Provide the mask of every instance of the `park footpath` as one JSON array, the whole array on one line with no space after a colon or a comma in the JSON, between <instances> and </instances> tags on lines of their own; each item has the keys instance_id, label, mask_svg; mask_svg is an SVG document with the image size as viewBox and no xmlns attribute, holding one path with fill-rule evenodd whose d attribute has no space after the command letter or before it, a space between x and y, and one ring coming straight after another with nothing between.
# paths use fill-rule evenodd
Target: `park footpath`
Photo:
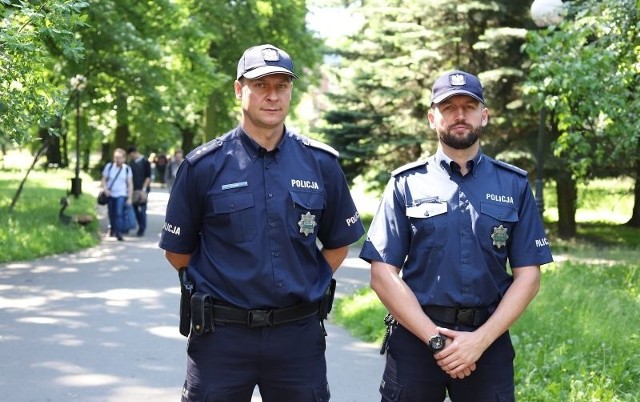
<instances>
[{"instance_id":1,"label":"park footpath","mask_svg":"<svg viewBox=\"0 0 640 402\"><path fill-rule=\"evenodd\" d=\"M126 237L122 243L107 237L96 247L76 253L59 255L31 261L0 264L0 400L10 402L123 402L149 401L160 402L175 402L179 400L186 367L186 339L178 333L179 284L176 273L166 261L157 244L162 227L168 194L166 190L154 186L149 198L147 234L143 237ZM378 389L384 365L384 357L379 354L377 345L361 342L329 321L326 326L328 376L333 402L371 402L380 400ZM368 264L357 258L357 250L351 250L348 257L336 274L338 298L369 284ZM104 234L106 208L99 206L98 210ZM251 402L261 401L257 389ZM97 186L84 191L97 194Z\"/></svg>"}]
</instances>

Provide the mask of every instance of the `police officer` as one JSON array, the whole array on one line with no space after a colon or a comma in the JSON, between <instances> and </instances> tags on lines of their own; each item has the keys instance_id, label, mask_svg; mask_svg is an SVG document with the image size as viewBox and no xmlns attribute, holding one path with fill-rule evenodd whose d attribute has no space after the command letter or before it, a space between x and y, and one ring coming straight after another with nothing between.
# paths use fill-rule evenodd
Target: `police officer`
<instances>
[{"instance_id":1,"label":"police officer","mask_svg":"<svg viewBox=\"0 0 640 402\"><path fill-rule=\"evenodd\" d=\"M541 265L552 261L549 245L525 172L517 167L495 160L482 153L479 141L482 129L488 122L488 111L484 104L483 90L478 77L463 71L450 71L438 78L433 85L429 124L438 133L439 145L436 154L393 171L359 257L371 263L371 286L397 322L388 338L386 364L380 389L383 401L442 402L447 393L453 402L515 401L513 360L514 354L508 330L524 311L539 289ZM506 269L508 260L512 273Z\"/></svg>"},{"instance_id":2,"label":"police officer","mask_svg":"<svg viewBox=\"0 0 640 402\"><path fill-rule=\"evenodd\" d=\"M292 132L283 124L290 105L295 74L290 56L279 48L266 44L247 49L239 60L234 88L242 112L239 126L189 153L179 169L169 200L160 246L173 267L179 270L188 267L187 274L197 291L192 298L192 315L197 318L204 316L204 329L192 324L188 342L188 361L182 401L250 401L256 384L264 401L327 401L330 397L326 374L325 335L317 312L334 273L346 256L348 247L365 233L337 158L337 152L330 147Z\"/></svg>"}]
</instances>

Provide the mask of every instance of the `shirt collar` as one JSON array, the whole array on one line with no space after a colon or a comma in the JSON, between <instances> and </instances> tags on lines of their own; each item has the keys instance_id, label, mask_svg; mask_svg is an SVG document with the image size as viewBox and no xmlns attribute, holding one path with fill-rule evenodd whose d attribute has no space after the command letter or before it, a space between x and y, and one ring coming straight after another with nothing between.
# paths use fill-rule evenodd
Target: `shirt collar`
<instances>
[{"instance_id":1,"label":"shirt collar","mask_svg":"<svg viewBox=\"0 0 640 402\"><path fill-rule=\"evenodd\" d=\"M274 158L277 162L279 159L280 151L287 137L286 127L285 130L285 134L280 142L273 151L269 152L252 139L243 129L241 126L238 126L236 130L235 136L240 139L241 142L247 153L252 161L256 160L265 154L270 153Z\"/></svg>"},{"instance_id":2,"label":"shirt collar","mask_svg":"<svg viewBox=\"0 0 640 402\"><path fill-rule=\"evenodd\" d=\"M460 166L443 152L441 147L438 147L435 156L435 160L438 166L439 166L448 172L449 176L454 172L460 173ZM475 178L477 169L475 168L482 162L482 152L480 149L477 154L471 160L467 161L467 166L469 170L469 174L473 175Z\"/></svg>"}]
</instances>

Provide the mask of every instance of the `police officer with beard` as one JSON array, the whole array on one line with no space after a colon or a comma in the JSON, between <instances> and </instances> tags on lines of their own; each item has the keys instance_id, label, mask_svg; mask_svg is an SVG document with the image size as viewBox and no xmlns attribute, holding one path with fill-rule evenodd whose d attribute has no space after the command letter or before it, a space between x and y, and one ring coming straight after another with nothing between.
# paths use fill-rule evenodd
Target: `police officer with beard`
<instances>
[{"instance_id":1,"label":"police officer with beard","mask_svg":"<svg viewBox=\"0 0 640 402\"><path fill-rule=\"evenodd\" d=\"M514 350L507 330L519 318L539 290L541 265L552 261L549 244L524 170L483 155L480 145L481 130L488 124L489 113L485 105L482 85L477 77L464 71L449 71L434 82L428 122L438 135L439 145L436 153L425 160L408 164L393 172L371 226L360 256L371 264L371 286L395 320L388 320L390 332L386 348L387 358L380 390L383 401L442 402L447 393L453 402L514 401Z\"/></svg>"},{"instance_id":2,"label":"police officer with beard","mask_svg":"<svg viewBox=\"0 0 640 402\"><path fill-rule=\"evenodd\" d=\"M365 233L337 158L337 152L328 146L295 133L284 125L290 104L295 75L292 60L286 52L272 45L266 44L247 49L239 60L234 88L242 112L240 126L189 153L180 167L170 195L160 246L173 267L185 271L196 292L191 299L192 328L188 340L188 361L182 401L212 401L249 402L256 384L265 402L329 400L325 355L325 335L319 310L335 271L346 256L349 246Z\"/></svg>"}]
</instances>

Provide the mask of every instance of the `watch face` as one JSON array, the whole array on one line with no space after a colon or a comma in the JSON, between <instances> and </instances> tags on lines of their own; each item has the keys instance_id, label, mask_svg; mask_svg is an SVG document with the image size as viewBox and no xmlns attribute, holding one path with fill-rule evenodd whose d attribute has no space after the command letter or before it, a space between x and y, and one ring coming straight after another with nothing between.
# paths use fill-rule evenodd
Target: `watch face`
<instances>
[{"instance_id":1,"label":"watch face","mask_svg":"<svg viewBox=\"0 0 640 402\"><path fill-rule=\"evenodd\" d=\"M443 337L439 335L435 335L429 340L431 348L436 351L438 351L444 348L445 341L444 337Z\"/></svg>"}]
</instances>

